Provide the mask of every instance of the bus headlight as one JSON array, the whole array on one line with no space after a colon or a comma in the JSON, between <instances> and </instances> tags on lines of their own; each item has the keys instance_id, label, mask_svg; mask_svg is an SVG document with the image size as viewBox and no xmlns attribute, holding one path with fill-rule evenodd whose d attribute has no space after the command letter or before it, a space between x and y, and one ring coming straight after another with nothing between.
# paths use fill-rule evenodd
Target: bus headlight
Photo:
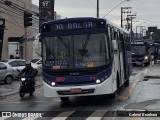
<instances>
[{"instance_id":1,"label":"bus headlight","mask_svg":"<svg viewBox=\"0 0 160 120\"><path fill-rule=\"evenodd\" d=\"M145 56L145 59L148 59L148 56Z\"/></svg>"},{"instance_id":2,"label":"bus headlight","mask_svg":"<svg viewBox=\"0 0 160 120\"><path fill-rule=\"evenodd\" d=\"M53 87L57 84L55 82L51 82L51 86L53 86Z\"/></svg>"},{"instance_id":3,"label":"bus headlight","mask_svg":"<svg viewBox=\"0 0 160 120\"><path fill-rule=\"evenodd\" d=\"M101 82L98 78L96 81L97 85L98 84Z\"/></svg>"}]
</instances>

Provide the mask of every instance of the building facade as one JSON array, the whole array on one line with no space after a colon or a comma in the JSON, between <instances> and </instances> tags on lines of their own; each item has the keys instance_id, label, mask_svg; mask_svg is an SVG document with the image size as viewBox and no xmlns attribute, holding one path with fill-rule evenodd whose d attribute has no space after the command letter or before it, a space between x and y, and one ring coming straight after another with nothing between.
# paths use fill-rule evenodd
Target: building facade
<instances>
[{"instance_id":1,"label":"building facade","mask_svg":"<svg viewBox=\"0 0 160 120\"><path fill-rule=\"evenodd\" d=\"M41 43L31 38L35 38L38 35L39 31L39 6L34 5L32 4L32 0L2 0L4 1L0 1L0 19L4 19L5 20L5 24L3 36L3 40L0 39L0 46L2 49L0 52L0 59L15 58L19 58L23 59L30 60L34 58L37 58L41 56ZM27 34L25 34L25 30L24 25L24 19L23 14L24 16L24 11L28 11L32 13L32 26L27 27ZM61 19L61 16L54 12L54 18L57 19ZM23 39L26 37L24 37L25 35L27 36L27 40ZM0 36L1 37L2 37L1 33ZM0 29L1 31L1 26Z\"/></svg>"},{"instance_id":2,"label":"building facade","mask_svg":"<svg viewBox=\"0 0 160 120\"><path fill-rule=\"evenodd\" d=\"M19 58L23 59L30 60L33 58L33 53L32 55L33 49L33 41L26 40L26 43L24 40L25 30L23 20L23 15L24 11L31 11L32 9L32 1L30 0L2 0L4 1L0 1L0 18L5 20L5 27L3 37L3 41L1 55L1 59L14 58ZM32 32L32 27L28 27L27 30L27 38L31 38L33 37Z\"/></svg>"}]
</instances>

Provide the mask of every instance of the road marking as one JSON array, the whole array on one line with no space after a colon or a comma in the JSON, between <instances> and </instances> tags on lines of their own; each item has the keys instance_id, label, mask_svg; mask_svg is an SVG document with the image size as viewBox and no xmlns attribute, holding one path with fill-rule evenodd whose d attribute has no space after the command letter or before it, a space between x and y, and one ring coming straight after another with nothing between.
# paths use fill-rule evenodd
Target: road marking
<instances>
[{"instance_id":1,"label":"road marking","mask_svg":"<svg viewBox=\"0 0 160 120\"><path fill-rule=\"evenodd\" d=\"M21 120L34 120L40 117L27 117Z\"/></svg>"},{"instance_id":2,"label":"road marking","mask_svg":"<svg viewBox=\"0 0 160 120\"><path fill-rule=\"evenodd\" d=\"M124 100L128 99L131 95L133 91L133 90L139 81L140 79L139 78L135 80L134 81L126 90L123 94L122 96L118 96L118 98L116 99L120 100ZM143 71L145 72L141 75L145 76L148 72L148 69L147 68ZM141 76L140 75L140 77L141 77Z\"/></svg>"},{"instance_id":3,"label":"road marking","mask_svg":"<svg viewBox=\"0 0 160 120\"><path fill-rule=\"evenodd\" d=\"M138 120L138 118L136 117L130 117L129 120Z\"/></svg>"},{"instance_id":4,"label":"road marking","mask_svg":"<svg viewBox=\"0 0 160 120\"><path fill-rule=\"evenodd\" d=\"M59 114L59 115L52 119L50 120L64 120L68 117L74 112L76 111L66 111L68 112L63 112ZM63 117L62 118L62 116L63 116Z\"/></svg>"},{"instance_id":5,"label":"road marking","mask_svg":"<svg viewBox=\"0 0 160 120\"><path fill-rule=\"evenodd\" d=\"M99 120L103 117L106 112L107 111L96 111L92 113L86 120ZM101 116L102 117L97 117L97 116Z\"/></svg>"},{"instance_id":6,"label":"road marking","mask_svg":"<svg viewBox=\"0 0 160 120\"><path fill-rule=\"evenodd\" d=\"M136 80L135 80L131 86L129 86L122 96L118 96L117 100L118 99L124 100L128 99L131 94L133 90L137 84L139 80L140 79Z\"/></svg>"}]
</instances>

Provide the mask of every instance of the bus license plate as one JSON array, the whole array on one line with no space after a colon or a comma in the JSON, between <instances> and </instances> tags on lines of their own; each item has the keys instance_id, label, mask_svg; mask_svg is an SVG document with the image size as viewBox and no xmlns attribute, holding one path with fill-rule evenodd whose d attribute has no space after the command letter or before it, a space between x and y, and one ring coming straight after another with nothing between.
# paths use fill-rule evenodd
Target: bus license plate
<instances>
[{"instance_id":1,"label":"bus license plate","mask_svg":"<svg viewBox=\"0 0 160 120\"><path fill-rule=\"evenodd\" d=\"M81 88L72 88L74 89L70 89L70 93L80 93L81 92Z\"/></svg>"}]
</instances>

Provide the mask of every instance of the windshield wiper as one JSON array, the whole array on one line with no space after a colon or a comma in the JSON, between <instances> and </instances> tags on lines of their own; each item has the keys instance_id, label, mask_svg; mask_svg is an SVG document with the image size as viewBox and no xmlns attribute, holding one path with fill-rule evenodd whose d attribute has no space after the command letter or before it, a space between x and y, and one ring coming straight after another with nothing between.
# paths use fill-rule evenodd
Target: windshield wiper
<instances>
[{"instance_id":1,"label":"windshield wiper","mask_svg":"<svg viewBox=\"0 0 160 120\"><path fill-rule=\"evenodd\" d=\"M83 49L86 49L87 46L91 35L89 33L86 38L85 42L83 46Z\"/></svg>"},{"instance_id":2,"label":"windshield wiper","mask_svg":"<svg viewBox=\"0 0 160 120\"><path fill-rule=\"evenodd\" d=\"M69 47L65 41L59 36L58 38L67 49L69 49Z\"/></svg>"}]
</instances>

